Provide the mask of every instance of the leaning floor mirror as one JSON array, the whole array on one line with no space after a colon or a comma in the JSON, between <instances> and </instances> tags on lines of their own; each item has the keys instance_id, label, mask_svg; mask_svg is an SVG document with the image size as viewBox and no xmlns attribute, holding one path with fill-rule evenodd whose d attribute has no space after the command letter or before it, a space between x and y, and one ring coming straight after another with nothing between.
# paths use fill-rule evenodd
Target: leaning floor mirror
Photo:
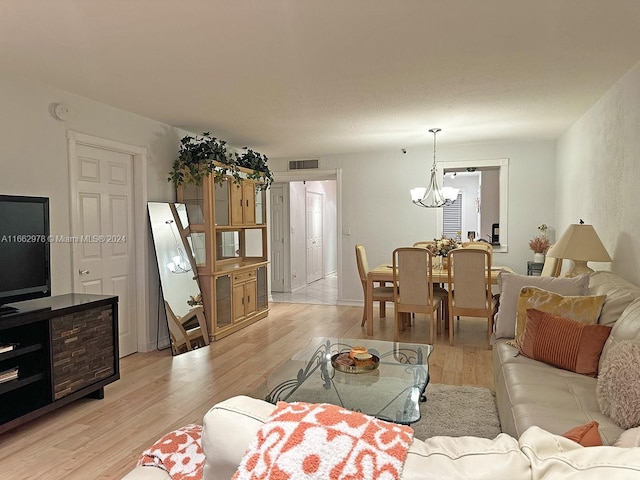
<instances>
[{"instance_id":1,"label":"leaning floor mirror","mask_svg":"<svg viewBox=\"0 0 640 480\"><path fill-rule=\"evenodd\" d=\"M170 339L172 354L176 355L209 344L209 338L206 320L192 252L188 240L189 228L185 205L173 203L149 202L148 207L151 230L155 248L158 270Z\"/></svg>"}]
</instances>

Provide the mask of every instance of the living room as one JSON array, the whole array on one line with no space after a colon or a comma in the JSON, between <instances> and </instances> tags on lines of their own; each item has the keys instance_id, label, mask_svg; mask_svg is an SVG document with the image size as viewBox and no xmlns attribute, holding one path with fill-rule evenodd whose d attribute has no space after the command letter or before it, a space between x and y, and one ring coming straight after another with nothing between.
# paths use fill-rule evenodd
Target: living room
<instances>
[{"instance_id":1,"label":"living room","mask_svg":"<svg viewBox=\"0 0 640 480\"><path fill-rule=\"evenodd\" d=\"M339 231L348 226L351 234L339 236L338 272L340 281L339 301L343 305L362 305L362 291L355 266L353 244L364 242L372 265L389 261L392 248L437 236L436 213L411 206L408 191L417 184L426 184L432 149L428 128L442 127L437 152L439 161L509 158L508 252L496 254L495 262L522 274L533 254L526 245L542 222L551 226L556 237L581 218L593 224L614 262L591 265L596 269L609 269L633 284L639 284L640 219L634 204L637 174L636 167L640 144L637 132L640 121L640 50L630 33L637 27L637 8L624 1L596 8L597 2L588 3L595 12L572 3L568 5L584 13L594 31L593 36L578 39L584 54L575 62L594 70L618 71L609 84L594 86L588 96L593 99L558 132L513 138L506 135L473 141L444 109L437 118L426 114L410 135L393 145L368 150L308 153L319 160L322 170L340 170L342 190ZM68 132L77 132L147 149L143 185L148 201L174 201L176 189L166 180L182 136L194 132L177 127L184 120L176 118L174 123L162 122L119 106L119 99L97 101L93 91L55 86L58 80L54 74L28 75L36 62L46 66L62 60L51 57L31 57L38 44L57 43L53 31L47 35L33 25L49 23L52 12L42 5L42 12L29 18L5 16L2 32L28 31L30 37L21 52L17 39L28 35L16 33L16 40L3 42L0 96L5 107L1 116L3 174L0 180L1 194L49 196L52 234L71 235ZM159 331L157 325L158 285L152 271L153 257L147 234L138 245L144 264L136 293L143 304L138 331L138 351L155 351ZM52 291L54 295L73 291L72 248L67 244L51 244ZM298 156L278 156L252 141L254 134L237 125L233 139L215 131L215 122L204 126L239 148L244 144L270 155L269 167L276 173L287 171L287 161ZM482 131L501 120L476 112L470 120L460 120L460 124L472 123ZM382 130L396 131L395 119L401 110L371 126L370 139ZM54 119L48 108L56 102L65 105L70 113L65 121ZM444 88L429 93L446 104L455 105L461 98L450 98ZM166 102L190 86L167 84ZM625 42L631 45L617 64L605 63L608 57L615 57ZM130 86L137 97L145 96L145 80ZM581 77L568 77L557 83L579 86ZM230 109L253 109L249 100ZM556 19L560 23L570 18L565 9ZM494 98L487 98L485 112L490 112ZM424 61L426 70L438 69L438 65ZM540 55L550 55L554 48L548 45ZM553 12L536 5L540 10L553 19ZM92 45L89 35L78 44ZM71 43L62 45L68 49L81 48ZM70 28L73 21L68 18L62 25ZM137 9L130 14L141 21ZM192 61L199 61L200 53L195 52ZM440 5L432 4L434 17ZM516 125L504 124L503 132ZM275 339L273 349L283 346ZM165 31L176 29L174 21ZM343 117L345 131L350 120ZM518 90L507 93L518 98ZM557 60L571 63L571 57ZM611 13L599 15L601 8ZM181 357L176 362L190 363ZM205 110L217 110L209 104Z\"/></svg>"}]
</instances>

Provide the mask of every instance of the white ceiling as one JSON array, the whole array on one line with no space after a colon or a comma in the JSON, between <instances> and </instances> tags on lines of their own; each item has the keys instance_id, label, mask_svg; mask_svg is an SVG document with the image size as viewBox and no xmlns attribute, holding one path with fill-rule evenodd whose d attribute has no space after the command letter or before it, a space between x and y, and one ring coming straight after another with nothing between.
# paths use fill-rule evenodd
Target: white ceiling
<instances>
[{"instance_id":1,"label":"white ceiling","mask_svg":"<svg viewBox=\"0 0 640 480\"><path fill-rule=\"evenodd\" d=\"M193 132L208 131L236 146L248 146L271 157L309 158L327 154L402 148L432 143L431 127L441 127L438 142L463 143L556 138L640 59L640 0L121 0L0 0L0 69L29 78Z\"/></svg>"}]
</instances>

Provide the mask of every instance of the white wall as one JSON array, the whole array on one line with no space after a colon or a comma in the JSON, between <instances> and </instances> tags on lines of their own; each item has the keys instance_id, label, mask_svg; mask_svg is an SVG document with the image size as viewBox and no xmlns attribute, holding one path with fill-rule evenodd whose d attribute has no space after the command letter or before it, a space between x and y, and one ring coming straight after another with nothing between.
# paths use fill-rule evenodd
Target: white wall
<instances>
[{"instance_id":1,"label":"white wall","mask_svg":"<svg viewBox=\"0 0 640 480\"><path fill-rule=\"evenodd\" d=\"M147 188L149 201L173 201L174 190L167 177L179 146L179 132L169 126L57 89L0 72L0 101L3 106L0 121L0 193L7 194L44 196L50 198L50 211L51 235L70 235L70 193L67 142L67 131L70 130L124 143L147 148ZM52 294L68 293L72 290L71 244L51 244ZM148 243L150 255L148 259L150 278L147 290L149 294L149 319L142 319L146 324L146 332L155 345L158 282L152 243L149 236L138 244ZM60 102L66 104L70 111L69 119L64 122L54 119L49 112L50 104Z\"/></svg>"},{"instance_id":2,"label":"white wall","mask_svg":"<svg viewBox=\"0 0 640 480\"><path fill-rule=\"evenodd\" d=\"M640 211L638 204L640 181L640 62L626 74L557 141L557 157L556 192L557 204L556 215L559 236L569 224L578 222L580 218L593 226L613 259L613 263L589 263L596 270L611 270L635 284L640 284Z\"/></svg>"},{"instance_id":3,"label":"white wall","mask_svg":"<svg viewBox=\"0 0 640 480\"><path fill-rule=\"evenodd\" d=\"M350 227L351 235L341 235L341 263L338 267L341 277L339 297L341 303L362 303L363 294L356 267L354 248L356 243L362 243L366 248L370 266L391 262L391 253L395 247L434 237L436 230L436 212L415 206L410 202L409 188L427 184L432 155L428 145L423 148L415 148L404 155L399 151L336 155L320 157L320 169L342 169L341 222L338 228ZM555 142L542 142L503 143L468 145L453 145L441 142L438 151L438 161L455 161L509 158L509 253L494 253L494 263L508 266L520 273L526 273L526 262L532 258L532 253L528 248L528 240L537 234L537 226L543 223L554 226L554 164ZM270 159L270 168L275 171L287 171L287 159Z\"/></svg>"}]
</instances>

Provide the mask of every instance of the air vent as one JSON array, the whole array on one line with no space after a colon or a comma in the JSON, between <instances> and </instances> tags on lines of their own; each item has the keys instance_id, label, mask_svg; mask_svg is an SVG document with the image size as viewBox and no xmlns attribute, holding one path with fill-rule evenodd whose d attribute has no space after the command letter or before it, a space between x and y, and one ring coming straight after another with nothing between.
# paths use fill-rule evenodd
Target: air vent
<instances>
[{"instance_id":1,"label":"air vent","mask_svg":"<svg viewBox=\"0 0 640 480\"><path fill-rule=\"evenodd\" d=\"M295 160L289 161L289 170L313 169L318 169L318 159L311 159L309 160Z\"/></svg>"}]
</instances>

